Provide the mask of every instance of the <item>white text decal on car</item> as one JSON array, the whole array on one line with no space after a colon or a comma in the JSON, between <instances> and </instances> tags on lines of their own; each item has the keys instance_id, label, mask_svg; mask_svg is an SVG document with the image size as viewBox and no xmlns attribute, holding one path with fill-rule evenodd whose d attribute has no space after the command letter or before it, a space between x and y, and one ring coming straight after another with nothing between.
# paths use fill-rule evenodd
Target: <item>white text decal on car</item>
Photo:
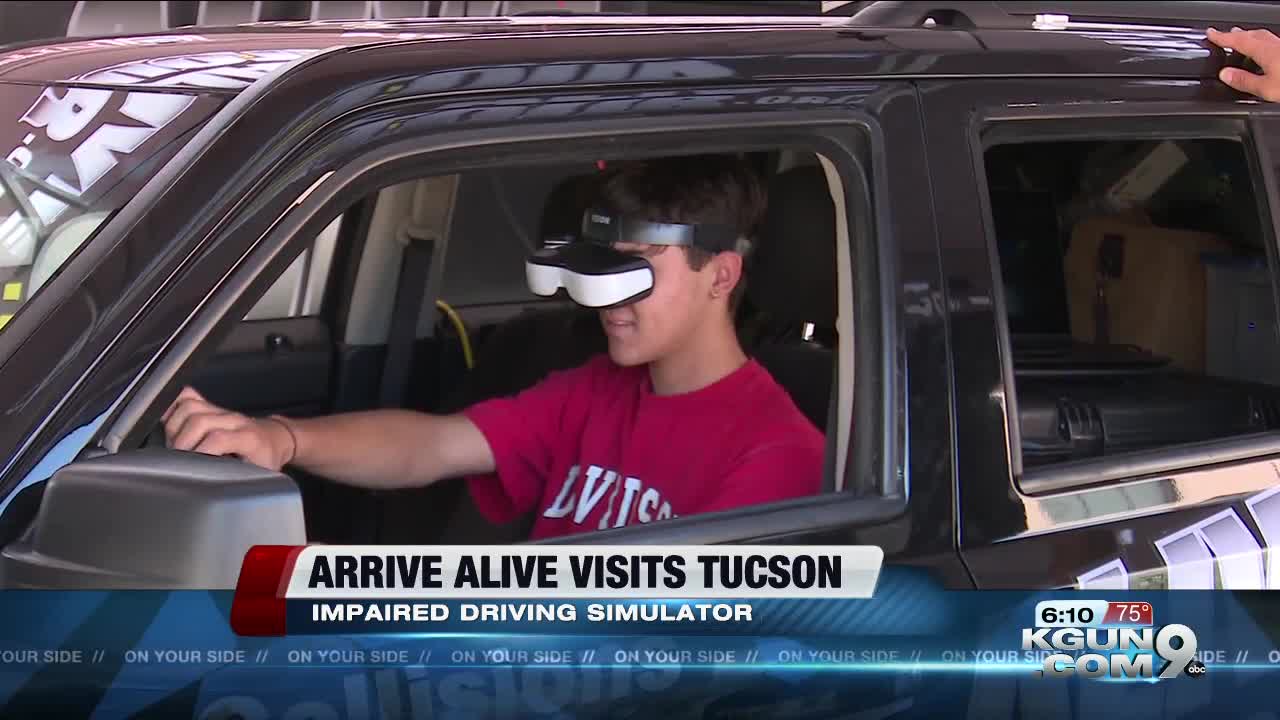
<instances>
[{"instance_id":1,"label":"white text decal on car","mask_svg":"<svg viewBox=\"0 0 1280 720\"><path fill-rule=\"evenodd\" d=\"M1280 487L1274 487L1245 500L1246 511L1262 536L1257 538L1237 509L1227 508L1154 540L1155 549L1165 565L1131 573L1119 558L1080 575L1077 582L1081 589L1215 589L1241 590L1252 589L1280 589L1280 556L1273 551L1280 538Z\"/></svg>"},{"instance_id":2,"label":"white text decal on car","mask_svg":"<svg viewBox=\"0 0 1280 720\"><path fill-rule=\"evenodd\" d=\"M122 92L104 88L70 87L48 87L19 119L21 142L4 156L7 162L49 186L30 190L27 209L17 198L5 198L8 212L0 220L0 268L30 264L45 230L57 224L76 198L81 198L116 167L196 102L196 95L149 89L179 86L227 90L242 88L284 65L318 51L286 49L254 52L214 52L173 56L115 65L73 77L68 81L141 86L138 92L127 92L119 103L118 113L137 124L97 120ZM61 144L83 137L69 152ZM74 178L66 171L69 164L74 169Z\"/></svg>"},{"instance_id":3,"label":"white text decal on car","mask_svg":"<svg viewBox=\"0 0 1280 720\"><path fill-rule=\"evenodd\" d=\"M75 171L75 178L62 177L55 172L42 173L39 166L51 164L52 158L38 156L33 147L70 140L84 132L113 97L115 90L76 88L47 88L19 121L36 132L26 132L21 143L6 155L6 161L16 168L32 173L54 188L75 197L82 196L120 162L120 158L137 150L142 144L175 119L196 100L193 95L147 92L128 93L118 111L140 125L102 123L69 152L69 156ZM46 226L53 225L70 206L67 201L38 188L30 193L30 203L38 218L29 218Z\"/></svg>"},{"instance_id":4,"label":"white text decal on car","mask_svg":"<svg viewBox=\"0 0 1280 720\"><path fill-rule=\"evenodd\" d=\"M254 51L226 51L164 57L121 64L95 70L76 77L75 81L116 84L159 86L183 86L216 89L240 89L283 66L304 57L317 53L319 49L279 49Z\"/></svg>"},{"instance_id":5,"label":"white text decal on car","mask_svg":"<svg viewBox=\"0 0 1280 720\"><path fill-rule=\"evenodd\" d=\"M148 46L183 43L208 42L207 38L197 35L177 35L175 36L153 36L133 38L111 38L43 46L4 54L0 54L0 68L17 63L42 57L71 54L112 47Z\"/></svg>"}]
</instances>

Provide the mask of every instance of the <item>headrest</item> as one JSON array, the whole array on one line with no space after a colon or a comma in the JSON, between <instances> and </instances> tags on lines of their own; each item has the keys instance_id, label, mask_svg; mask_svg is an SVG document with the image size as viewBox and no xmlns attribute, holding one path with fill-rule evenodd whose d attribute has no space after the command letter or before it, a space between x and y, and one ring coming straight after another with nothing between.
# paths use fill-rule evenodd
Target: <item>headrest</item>
<instances>
[{"instance_id":1,"label":"headrest","mask_svg":"<svg viewBox=\"0 0 1280 720\"><path fill-rule=\"evenodd\" d=\"M581 235L583 216L589 205L591 199L590 192L596 181L596 177L590 174L573 176L565 179L553 188L544 204L540 224L538 241L544 243L549 240L569 239Z\"/></svg>"},{"instance_id":2,"label":"headrest","mask_svg":"<svg viewBox=\"0 0 1280 720\"><path fill-rule=\"evenodd\" d=\"M747 295L755 306L782 320L797 323L811 322L820 328L834 327L837 309L837 277L835 211L827 178L821 166L800 166L776 175L769 183L767 212L761 227L746 290Z\"/></svg>"}]
</instances>

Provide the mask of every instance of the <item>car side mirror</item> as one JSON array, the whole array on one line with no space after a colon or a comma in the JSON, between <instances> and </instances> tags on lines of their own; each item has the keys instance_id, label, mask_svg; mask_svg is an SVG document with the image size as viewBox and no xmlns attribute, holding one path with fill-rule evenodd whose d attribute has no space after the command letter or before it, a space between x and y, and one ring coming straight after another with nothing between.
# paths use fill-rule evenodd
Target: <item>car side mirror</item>
<instances>
[{"instance_id":1,"label":"car side mirror","mask_svg":"<svg viewBox=\"0 0 1280 720\"><path fill-rule=\"evenodd\" d=\"M294 481L284 474L263 469L237 459L162 449L142 449L70 463L49 478L36 518L23 536L0 551L0 588L105 589L234 589L246 551L256 544L307 544L301 492Z\"/></svg>"}]
</instances>

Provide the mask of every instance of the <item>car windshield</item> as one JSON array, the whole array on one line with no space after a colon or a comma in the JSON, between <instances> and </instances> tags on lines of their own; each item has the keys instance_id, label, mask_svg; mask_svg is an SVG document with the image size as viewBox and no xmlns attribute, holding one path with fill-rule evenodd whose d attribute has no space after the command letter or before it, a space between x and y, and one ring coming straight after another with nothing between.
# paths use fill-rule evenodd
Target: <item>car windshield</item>
<instances>
[{"instance_id":1,"label":"car windshield","mask_svg":"<svg viewBox=\"0 0 1280 720\"><path fill-rule=\"evenodd\" d=\"M0 332L63 264L168 161L227 100L227 96L163 88L121 88L50 86L0 83L0 185Z\"/></svg>"}]
</instances>

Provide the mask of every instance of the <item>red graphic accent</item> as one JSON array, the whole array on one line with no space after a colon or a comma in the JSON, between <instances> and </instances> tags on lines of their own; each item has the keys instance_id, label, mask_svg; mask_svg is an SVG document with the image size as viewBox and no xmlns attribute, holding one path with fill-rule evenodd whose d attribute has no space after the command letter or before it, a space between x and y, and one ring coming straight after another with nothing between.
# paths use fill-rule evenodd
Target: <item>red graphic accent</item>
<instances>
[{"instance_id":1,"label":"red graphic accent","mask_svg":"<svg viewBox=\"0 0 1280 720\"><path fill-rule=\"evenodd\" d=\"M1136 601L1132 602L1108 602L1108 608L1103 624L1112 625L1130 625L1149 626L1153 625L1153 609L1151 603Z\"/></svg>"},{"instance_id":2,"label":"red graphic accent","mask_svg":"<svg viewBox=\"0 0 1280 720\"><path fill-rule=\"evenodd\" d=\"M250 548L244 558L233 601L230 620L233 631L242 636L284 636L286 631L286 605L285 592L298 556L305 546L259 545Z\"/></svg>"}]
</instances>

